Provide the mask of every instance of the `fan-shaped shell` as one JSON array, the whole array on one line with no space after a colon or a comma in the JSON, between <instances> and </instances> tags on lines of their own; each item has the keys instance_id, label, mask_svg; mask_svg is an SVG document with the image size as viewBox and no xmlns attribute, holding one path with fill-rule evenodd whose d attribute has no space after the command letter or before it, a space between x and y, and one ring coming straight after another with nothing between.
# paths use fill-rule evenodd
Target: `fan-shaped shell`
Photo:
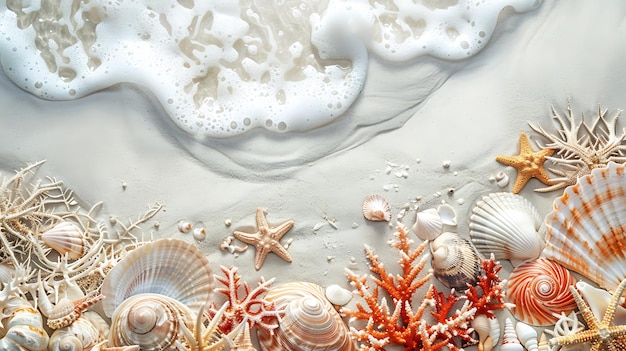
<instances>
[{"instance_id":1,"label":"fan-shaped shell","mask_svg":"<svg viewBox=\"0 0 626 351\"><path fill-rule=\"evenodd\" d=\"M115 311L111 319L111 328L109 338L109 345L114 347L123 346L139 345L142 351L162 351L177 350L188 342L185 338L184 328L192 332L195 328L196 316L187 306L176 300L163 295L153 294L139 294L126 299Z\"/></svg>"},{"instance_id":2,"label":"fan-shaped shell","mask_svg":"<svg viewBox=\"0 0 626 351\"><path fill-rule=\"evenodd\" d=\"M67 254L68 258L74 260L78 259L84 255L86 251L86 244L83 237L83 233L75 224L66 221L62 221L43 233L41 236L41 240L47 245L62 255Z\"/></svg>"},{"instance_id":3,"label":"fan-shaped shell","mask_svg":"<svg viewBox=\"0 0 626 351\"><path fill-rule=\"evenodd\" d=\"M432 261L432 266L435 277L441 281L447 288L454 288L458 290L465 290L468 284L472 285L476 282L480 272L481 260L468 241L457 234L449 232L445 232L438 237L431 243Z\"/></svg>"},{"instance_id":4,"label":"fan-shaped shell","mask_svg":"<svg viewBox=\"0 0 626 351\"><path fill-rule=\"evenodd\" d=\"M106 315L110 317L115 309L126 299L136 294L147 293L161 294L182 302L194 311L198 311L206 303L210 300L214 286L214 280L208 260L200 249L181 240L173 239L162 239L142 246L132 251L126 256L109 272L102 285L102 294L106 296L102 303Z\"/></svg>"},{"instance_id":5,"label":"fan-shaped shell","mask_svg":"<svg viewBox=\"0 0 626 351\"><path fill-rule=\"evenodd\" d=\"M267 351L298 351L302 350L353 351L357 349L355 343L351 340L347 326L343 321L338 313L326 299L324 289L316 284L303 282L293 282L271 289L266 295L266 300L274 302L277 308L284 308L284 315L279 320L279 327L271 334L260 327L257 332L261 349Z\"/></svg>"},{"instance_id":6,"label":"fan-shaped shell","mask_svg":"<svg viewBox=\"0 0 626 351\"><path fill-rule=\"evenodd\" d=\"M362 207L363 212L363 216L368 220L373 221L390 221L392 216L390 206L388 202L382 195L375 194L367 197L364 201Z\"/></svg>"},{"instance_id":7,"label":"fan-shaped shell","mask_svg":"<svg viewBox=\"0 0 626 351\"><path fill-rule=\"evenodd\" d=\"M413 232L417 235L417 237L423 240L433 240L442 233L443 224L442 219L438 211L434 208L430 208L416 213L415 223L412 227Z\"/></svg>"},{"instance_id":8,"label":"fan-shaped shell","mask_svg":"<svg viewBox=\"0 0 626 351\"><path fill-rule=\"evenodd\" d=\"M473 214L470 218L470 239L478 251L487 256L493 253L496 259L507 259L513 261L521 261L538 257L544 246L543 241L538 232L541 225L539 214L533 205L526 199L519 195L508 193L493 193L483 197L472 210Z\"/></svg>"},{"instance_id":9,"label":"fan-shaped shell","mask_svg":"<svg viewBox=\"0 0 626 351\"><path fill-rule=\"evenodd\" d=\"M565 189L564 194L555 200L552 212L546 216L546 247L544 256L559 263L565 267L586 277L605 289L613 291L626 276L626 185L625 166L610 162L607 168L592 169L591 173L578 179L576 184Z\"/></svg>"},{"instance_id":10,"label":"fan-shaped shell","mask_svg":"<svg viewBox=\"0 0 626 351\"><path fill-rule=\"evenodd\" d=\"M575 284L575 279L564 267L552 261L542 258L534 260L525 262L515 268L508 279L507 288L507 295L508 301L516 305L512 310L513 315L518 319L526 323L539 326L554 325L559 319L553 315L562 312L568 313L574 310L577 306L571 293L568 288Z\"/></svg>"}]
</instances>

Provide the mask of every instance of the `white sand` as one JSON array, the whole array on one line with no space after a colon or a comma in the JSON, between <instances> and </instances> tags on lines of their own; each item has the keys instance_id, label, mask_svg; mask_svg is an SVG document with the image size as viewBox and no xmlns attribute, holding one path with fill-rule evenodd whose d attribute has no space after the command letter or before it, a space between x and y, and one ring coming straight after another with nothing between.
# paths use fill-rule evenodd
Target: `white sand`
<instances>
[{"instance_id":1,"label":"white sand","mask_svg":"<svg viewBox=\"0 0 626 351\"><path fill-rule=\"evenodd\" d=\"M549 106L563 113L569 96L575 115L593 116L599 103L611 112L626 107L623 94L626 89L626 27L623 22L626 4L619 0L598 2L580 1L546 1L539 10L506 20L497 31L489 47L466 63L450 65L428 58L416 60L415 65L386 65L372 60L369 77L362 97L344 120L337 122L347 141L342 145L325 145L324 129L327 133L333 126L301 135L270 135L263 132L206 146L187 141L162 112L160 107L135 88L122 85L72 102L52 102L40 100L18 89L4 77L0 77L0 161L2 170L11 172L29 162L47 159L38 175L58 177L87 205L105 201L100 216L134 217L157 200L166 207L155 219L161 223L158 229L145 224L144 231L158 237L192 238L177 231L176 224L181 218L208 229L208 238L200 244L217 271L219 265L237 265L246 281L253 282L260 276L277 278L277 283L298 280L313 281L323 285L335 283L348 287L343 270L354 256L361 273L366 272L363 243L374 247L389 266L397 260L386 244L393 230L385 223L369 223L361 216L361 202L368 194L381 193L391 202L395 215L407 203L420 196L419 207L425 209L446 201L455 208L459 217L458 234L468 235L468 215L479 197L500 190L488 177L504 170L514 181L515 171L496 162L495 155L517 155L519 132L524 131L535 138L526 121L534 121L554 132ZM296 226L282 240L294 239L289 249L294 261L290 265L271 253L258 273L253 268L254 248L237 257L219 249L220 242L235 230L250 230L254 224L254 213L257 206L266 208L271 224L293 219ZM359 115L373 113L389 114L390 120L372 129L382 133L359 130L349 136L345 130ZM532 191L542 185L533 179L521 193L537 206L544 216L559 193L538 194ZM408 166L408 177L400 178L384 172L389 163ZM312 228L326 216L336 219L337 230L327 225L315 232ZM397 190L384 191L384 185L397 184ZM444 160L452 162L449 170L441 167ZM456 189L452 197L447 194L448 188ZM404 223L412 224L412 212ZM223 225L226 219L233 221L230 227Z\"/></svg>"}]
</instances>

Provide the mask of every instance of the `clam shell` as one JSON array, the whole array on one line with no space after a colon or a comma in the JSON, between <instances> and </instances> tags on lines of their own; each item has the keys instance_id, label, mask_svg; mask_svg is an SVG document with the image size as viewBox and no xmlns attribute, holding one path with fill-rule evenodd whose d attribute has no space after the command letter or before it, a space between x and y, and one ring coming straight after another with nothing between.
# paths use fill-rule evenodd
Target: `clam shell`
<instances>
[{"instance_id":1,"label":"clam shell","mask_svg":"<svg viewBox=\"0 0 626 351\"><path fill-rule=\"evenodd\" d=\"M468 241L464 239L457 234L449 232L445 232L439 236L432 242L430 246L432 254L432 266L435 277L441 281L447 288L454 288L458 290L465 290L468 284L473 285L480 274L481 260Z\"/></svg>"},{"instance_id":2,"label":"clam shell","mask_svg":"<svg viewBox=\"0 0 626 351\"><path fill-rule=\"evenodd\" d=\"M582 275L608 290L614 290L626 276L626 185L625 166L610 162L607 168L592 169L591 173L578 179L576 184L565 189L564 194L553 202L553 211L546 216L546 245L544 256L559 263L565 267Z\"/></svg>"},{"instance_id":3,"label":"clam shell","mask_svg":"<svg viewBox=\"0 0 626 351\"><path fill-rule=\"evenodd\" d=\"M382 195L375 194L367 197L364 201L362 207L363 215L367 220L374 221L390 221L392 216L390 206L388 202Z\"/></svg>"},{"instance_id":4,"label":"clam shell","mask_svg":"<svg viewBox=\"0 0 626 351\"><path fill-rule=\"evenodd\" d=\"M541 225L541 221L538 213L534 206L526 199L521 196L510 193L493 193L483 197L472 210L473 214L470 218L470 233L471 241L479 252L486 256L493 253L496 259L508 259L513 263L529 259L533 259L539 256L544 246L543 241L538 232Z\"/></svg>"},{"instance_id":5,"label":"clam shell","mask_svg":"<svg viewBox=\"0 0 626 351\"><path fill-rule=\"evenodd\" d=\"M267 351L298 351L302 350L353 351L357 350L356 344L351 339L348 328L332 305L326 300L324 289L316 284L303 282L295 282L281 285L270 290L266 295L266 300L274 302L278 309L284 308L284 315L279 320L279 325L272 334L260 327L257 332L261 349Z\"/></svg>"},{"instance_id":6,"label":"clam shell","mask_svg":"<svg viewBox=\"0 0 626 351\"><path fill-rule=\"evenodd\" d=\"M457 224L457 217L456 212L452 206L448 204L442 204L437 207L437 210L441 219L443 224L451 226L456 226Z\"/></svg>"},{"instance_id":7,"label":"clam shell","mask_svg":"<svg viewBox=\"0 0 626 351\"><path fill-rule=\"evenodd\" d=\"M104 280L101 291L105 298L102 303L105 314L110 317L118 306L126 299L134 295L144 293L151 293L164 295L179 301L195 311L200 310L202 306L210 300L214 286L214 280L208 260L199 248L193 245L177 239L162 239L142 246L132 251L119 262L109 273Z\"/></svg>"},{"instance_id":8,"label":"clam shell","mask_svg":"<svg viewBox=\"0 0 626 351\"><path fill-rule=\"evenodd\" d=\"M443 225L441 217L439 213L436 209L432 208L416 213L415 223L412 227L412 231L417 235L417 237L423 240L432 240L439 236L442 232Z\"/></svg>"},{"instance_id":9,"label":"clam shell","mask_svg":"<svg viewBox=\"0 0 626 351\"><path fill-rule=\"evenodd\" d=\"M353 297L353 293L348 290L343 288L336 284L333 284L326 287L325 292L326 297L329 302L336 306L343 306L350 302Z\"/></svg>"},{"instance_id":10,"label":"clam shell","mask_svg":"<svg viewBox=\"0 0 626 351\"><path fill-rule=\"evenodd\" d=\"M575 284L575 279L564 267L552 261L542 258L525 262L513 270L507 282L507 300L517 306L510 310L516 318L526 323L538 326L554 325L558 320L558 313L563 312L568 313L574 310L577 306L571 293L568 288Z\"/></svg>"},{"instance_id":11,"label":"clam shell","mask_svg":"<svg viewBox=\"0 0 626 351\"><path fill-rule=\"evenodd\" d=\"M62 255L67 255L69 259L76 260L83 256L86 252L85 247L86 243L83 237L83 232L74 224L70 222L64 221L57 224L42 234L41 239L44 243Z\"/></svg>"}]
</instances>

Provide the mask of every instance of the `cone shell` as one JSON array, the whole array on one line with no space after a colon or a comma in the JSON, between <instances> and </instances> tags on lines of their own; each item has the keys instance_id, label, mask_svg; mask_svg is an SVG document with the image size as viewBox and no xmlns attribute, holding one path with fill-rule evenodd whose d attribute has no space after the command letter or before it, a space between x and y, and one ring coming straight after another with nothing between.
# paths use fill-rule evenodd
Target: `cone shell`
<instances>
[{"instance_id":1,"label":"cone shell","mask_svg":"<svg viewBox=\"0 0 626 351\"><path fill-rule=\"evenodd\" d=\"M362 207L363 212L363 216L368 220L373 221L390 221L392 216L391 210L388 202L383 196L376 194L367 197L364 201Z\"/></svg>"},{"instance_id":2,"label":"cone shell","mask_svg":"<svg viewBox=\"0 0 626 351\"><path fill-rule=\"evenodd\" d=\"M476 282L480 272L481 260L468 241L464 239L457 234L449 232L445 232L438 237L431 243L432 261L432 266L435 277L441 281L447 288L454 288L458 290L465 290L468 284L472 285Z\"/></svg>"},{"instance_id":3,"label":"cone shell","mask_svg":"<svg viewBox=\"0 0 626 351\"><path fill-rule=\"evenodd\" d=\"M324 289L316 284L304 282L293 282L271 289L266 295L266 300L274 302L278 309L284 308L284 315L279 320L279 327L273 331L273 335L261 328L257 331L261 349L267 351L298 351L303 350L350 351L357 351L355 343L351 340L348 328L341 318L339 314L326 299Z\"/></svg>"},{"instance_id":4,"label":"cone shell","mask_svg":"<svg viewBox=\"0 0 626 351\"><path fill-rule=\"evenodd\" d=\"M64 221L57 224L53 227L42 234L41 239L44 243L62 255L67 255L69 259L74 260L78 259L83 256L86 251L85 245L86 245L85 241L83 237L83 232L74 224L70 222Z\"/></svg>"},{"instance_id":5,"label":"cone shell","mask_svg":"<svg viewBox=\"0 0 626 351\"><path fill-rule=\"evenodd\" d=\"M142 246L132 251L115 266L106 277L102 286L102 294L106 296L103 302L103 308L107 316L112 316L116 308L126 299L136 294L147 293L160 294L175 299L189 307L193 311L197 311L210 300L214 286L214 280L208 260L198 247L176 239L162 239Z\"/></svg>"},{"instance_id":6,"label":"cone shell","mask_svg":"<svg viewBox=\"0 0 626 351\"><path fill-rule=\"evenodd\" d=\"M576 184L565 189L564 194L554 202L553 211L546 216L546 247L544 256L559 263L565 267L586 277L605 289L613 291L626 276L626 185L625 166L610 162L607 168L593 169L589 175L579 178Z\"/></svg>"},{"instance_id":7,"label":"cone shell","mask_svg":"<svg viewBox=\"0 0 626 351\"><path fill-rule=\"evenodd\" d=\"M533 205L526 199L519 195L508 193L493 193L483 197L472 210L473 214L470 218L470 233L471 241L479 252L486 256L493 253L496 259L507 259L513 261L520 261L537 258L541 253L544 245L541 237L538 232L541 225L539 214Z\"/></svg>"},{"instance_id":8,"label":"cone shell","mask_svg":"<svg viewBox=\"0 0 626 351\"><path fill-rule=\"evenodd\" d=\"M412 231L417 235L417 237L423 240L432 240L439 236L442 232L443 225L441 217L439 213L436 209L433 208L422 211L416 213L415 223L412 227Z\"/></svg>"}]
</instances>

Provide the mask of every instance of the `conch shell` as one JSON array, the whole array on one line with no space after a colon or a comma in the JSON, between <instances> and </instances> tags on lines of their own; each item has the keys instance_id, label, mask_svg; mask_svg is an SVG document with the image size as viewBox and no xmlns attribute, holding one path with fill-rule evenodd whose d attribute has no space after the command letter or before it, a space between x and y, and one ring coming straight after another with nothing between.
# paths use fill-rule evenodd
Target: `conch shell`
<instances>
[{"instance_id":1,"label":"conch shell","mask_svg":"<svg viewBox=\"0 0 626 351\"><path fill-rule=\"evenodd\" d=\"M90 350L108 338L109 330L109 326L106 321L96 313L87 311L70 326L55 330L51 335L48 346L48 351L79 351Z\"/></svg>"}]
</instances>

